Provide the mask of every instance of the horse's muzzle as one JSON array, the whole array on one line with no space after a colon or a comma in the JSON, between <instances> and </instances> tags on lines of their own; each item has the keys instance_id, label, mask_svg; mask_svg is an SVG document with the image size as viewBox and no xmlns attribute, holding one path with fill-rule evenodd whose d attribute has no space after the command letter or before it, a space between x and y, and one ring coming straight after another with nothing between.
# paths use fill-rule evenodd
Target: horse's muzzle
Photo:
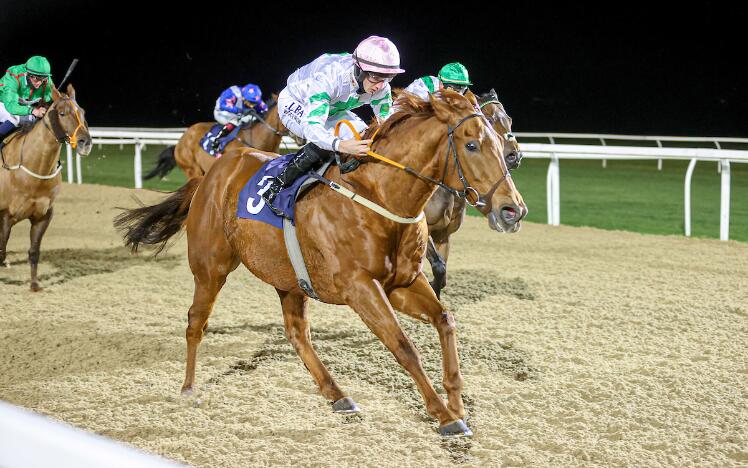
<instances>
[{"instance_id":1,"label":"horse's muzzle","mask_svg":"<svg viewBox=\"0 0 748 468\"><path fill-rule=\"evenodd\" d=\"M521 221L527 214L528 211L525 205L520 206L512 204L502 206L497 210L492 210L487 216L490 228L499 232L514 233L520 230L521 226Z\"/></svg>"},{"instance_id":2,"label":"horse's muzzle","mask_svg":"<svg viewBox=\"0 0 748 468\"><path fill-rule=\"evenodd\" d=\"M86 156L89 155L92 149L92 140L90 136L83 136L78 139L77 145L76 152L82 156Z\"/></svg>"}]
</instances>

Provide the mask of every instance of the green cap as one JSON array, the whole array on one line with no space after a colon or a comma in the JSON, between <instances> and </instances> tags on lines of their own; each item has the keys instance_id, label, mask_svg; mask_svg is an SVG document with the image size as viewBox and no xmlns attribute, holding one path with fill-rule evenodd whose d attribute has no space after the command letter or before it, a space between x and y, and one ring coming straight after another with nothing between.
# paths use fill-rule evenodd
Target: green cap
<instances>
[{"instance_id":1,"label":"green cap","mask_svg":"<svg viewBox=\"0 0 748 468\"><path fill-rule=\"evenodd\" d=\"M447 83L463 85L473 85L469 80L469 75L467 69L461 63L455 62L443 66L438 73L438 77L443 83Z\"/></svg>"},{"instance_id":2,"label":"green cap","mask_svg":"<svg viewBox=\"0 0 748 468\"><path fill-rule=\"evenodd\" d=\"M39 56L33 56L29 58L25 65L28 73L30 74L42 76L51 76L51 67L49 61L45 57Z\"/></svg>"}]
</instances>

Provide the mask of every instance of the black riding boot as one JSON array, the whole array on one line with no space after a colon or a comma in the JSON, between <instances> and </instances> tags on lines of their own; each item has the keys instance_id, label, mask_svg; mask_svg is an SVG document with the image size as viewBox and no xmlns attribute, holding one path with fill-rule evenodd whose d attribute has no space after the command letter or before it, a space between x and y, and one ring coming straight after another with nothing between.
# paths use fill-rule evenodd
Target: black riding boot
<instances>
[{"instance_id":1,"label":"black riding boot","mask_svg":"<svg viewBox=\"0 0 748 468\"><path fill-rule=\"evenodd\" d=\"M269 188L263 195L263 197L272 211L279 215L284 215L273 207L272 203L281 190L292 185L294 181L311 170L321 162L325 161L332 156L331 152L323 150L310 142L300 150L278 176L274 178L272 184Z\"/></svg>"},{"instance_id":2,"label":"black riding boot","mask_svg":"<svg viewBox=\"0 0 748 468\"><path fill-rule=\"evenodd\" d=\"M219 140L230 133L236 127L231 123L224 125L214 139L212 143L211 148L214 153L216 152L220 144Z\"/></svg>"}]
</instances>

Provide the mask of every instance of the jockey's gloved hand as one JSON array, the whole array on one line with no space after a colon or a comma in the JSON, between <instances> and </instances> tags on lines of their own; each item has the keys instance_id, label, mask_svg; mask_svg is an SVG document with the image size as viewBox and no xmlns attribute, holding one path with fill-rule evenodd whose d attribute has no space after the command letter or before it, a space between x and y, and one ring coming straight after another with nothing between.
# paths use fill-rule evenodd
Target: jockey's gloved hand
<instances>
[{"instance_id":1,"label":"jockey's gloved hand","mask_svg":"<svg viewBox=\"0 0 748 468\"><path fill-rule=\"evenodd\" d=\"M353 138L352 139L340 141L337 149L339 153L343 153L358 156L365 156L369 150L372 142L372 139L360 140Z\"/></svg>"}]
</instances>

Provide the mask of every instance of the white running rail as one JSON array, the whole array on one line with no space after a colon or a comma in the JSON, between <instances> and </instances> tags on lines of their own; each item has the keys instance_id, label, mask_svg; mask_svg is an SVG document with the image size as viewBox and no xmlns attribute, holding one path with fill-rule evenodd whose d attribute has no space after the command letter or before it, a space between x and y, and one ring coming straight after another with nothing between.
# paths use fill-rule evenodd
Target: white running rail
<instances>
[{"instance_id":1,"label":"white running rail","mask_svg":"<svg viewBox=\"0 0 748 468\"><path fill-rule=\"evenodd\" d=\"M560 160L565 159L601 160L604 168L607 160L658 160L658 169L662 169L662 160L690 160L685 176L684 189L684 224L686 237L691 235L691 182L696 161L716 161L721 178L720 225L720 240L729 240L730 176L730 162L748 163L748 138L694 137L568 133L551 133L524 132L515 134L521 142L523 138L532 139L547 139L549 143L520 143L524 157L550 159L547 176L547 212L548 224L560 225ZM134 186L142 189L142 150L147 145L175 145L184 132L185 128L150 129L146 128L90 128L94 144L134 145ZM72 152L69 146L67 152L68 182L73 184L73 170ZM284 137L283 146L291 151L299 148L290 137ZM77 183L82 183L80 156L76 155L76 165ZM693 148L666 146L669 144L711 145L704 148ZM625 146L626 141L649 144L653 146ZM571 144L576 140L594 141L600 144ZM722 149L731 146L744 146L746 150ZM556 140L564 140L562 145Z\"/></svg>"},{"instance_id":2,"label":"white running rail","mask_svg":"<svg viewBox=\"0 0 748 468\"><path fill-rule=\"evenodd\" d=\"M159 468L175 468L184 466L160 457L155 456L126 445L54 420L2 401L0 401L0 468L52 467L60 468L85 467L119 468L126 467Z\"/></svg>"}]
</instances>

